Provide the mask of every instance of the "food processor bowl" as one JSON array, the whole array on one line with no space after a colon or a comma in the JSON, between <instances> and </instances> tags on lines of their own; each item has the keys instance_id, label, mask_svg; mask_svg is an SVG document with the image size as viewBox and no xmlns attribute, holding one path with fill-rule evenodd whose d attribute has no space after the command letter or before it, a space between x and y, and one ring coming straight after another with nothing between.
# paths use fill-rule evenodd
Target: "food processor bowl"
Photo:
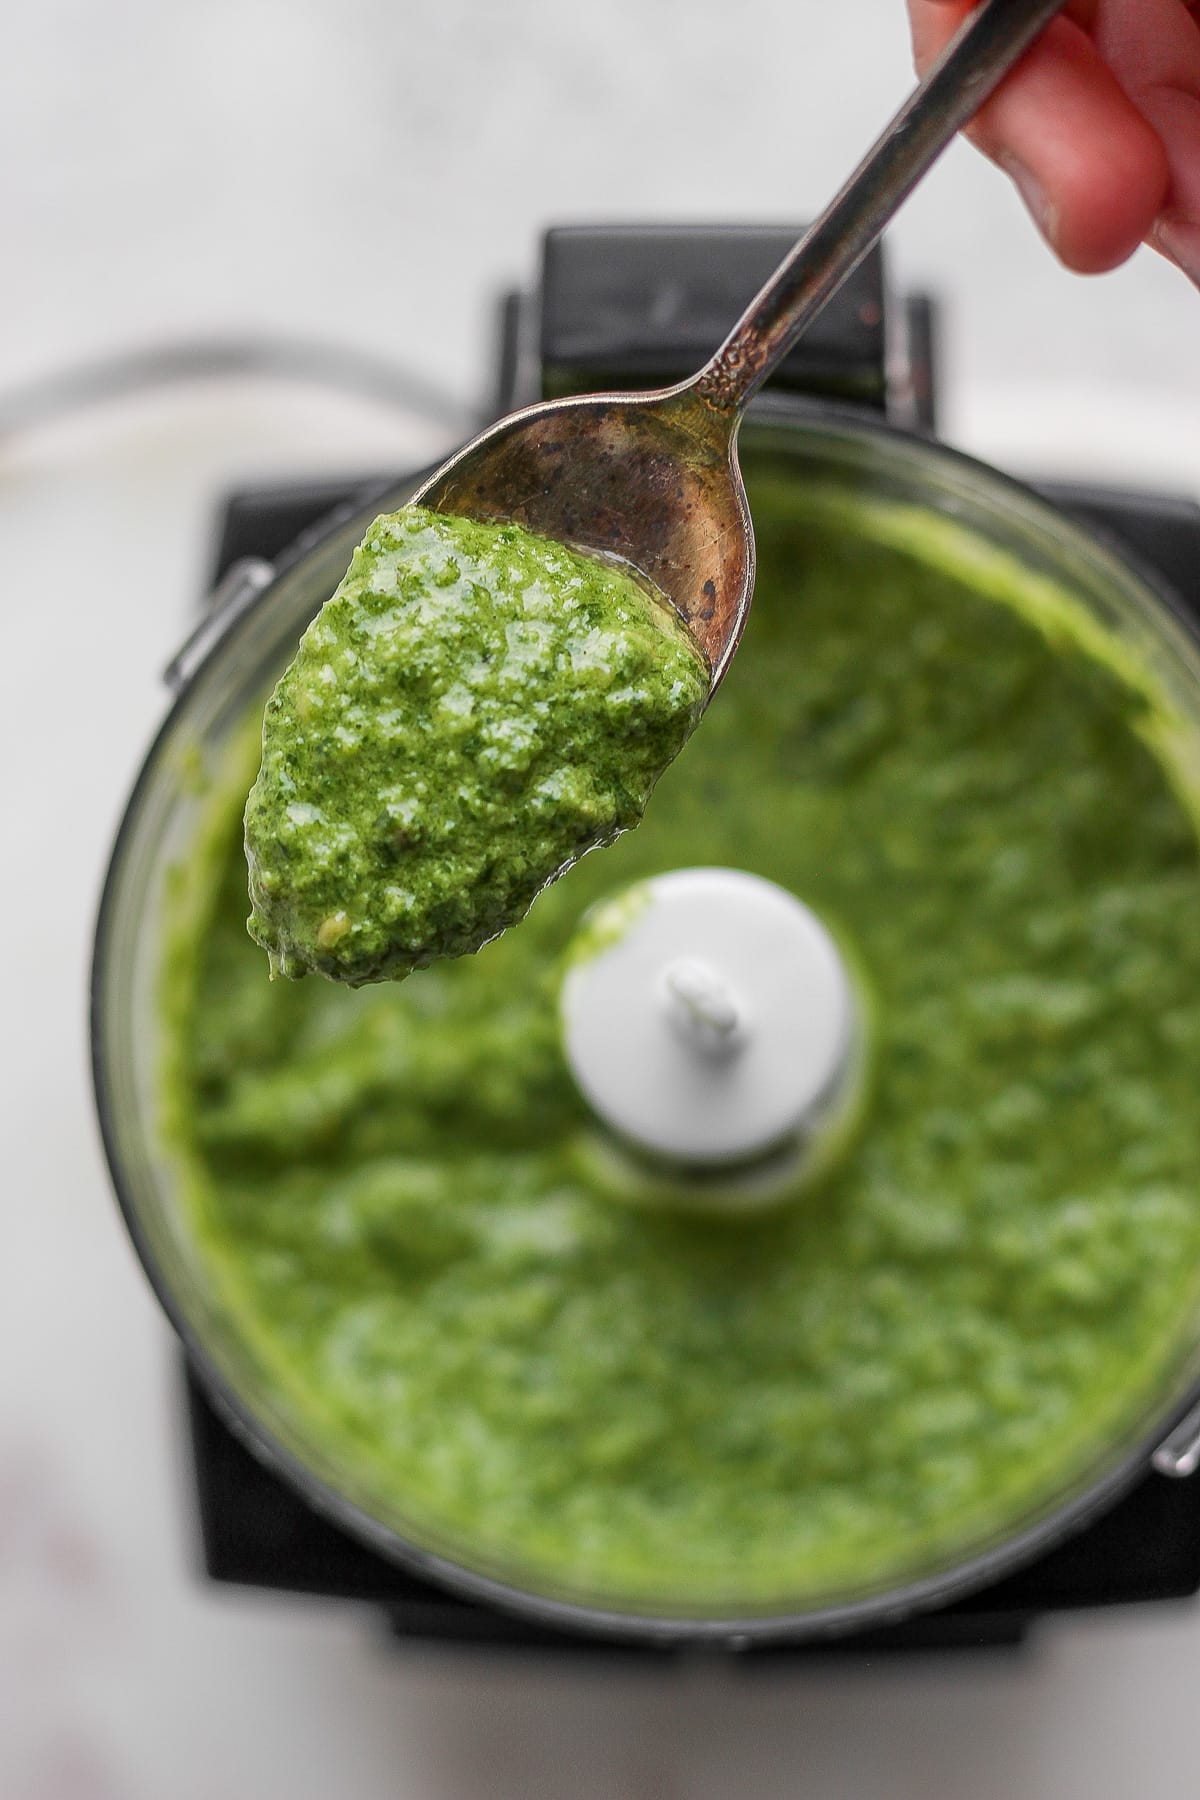
<instances>
[{"instance_id":1,"label":"food processor bowl","mask_svg":"<svg viewBox=\"0 0 1200 1800\"><path fill-rule=\"evenodd\" d=\"M401 1505L360 1489L315 1440L266 1373L193 1239L163 1129L163 1074L171 1055L170 1021L161 1002L168 913L180 904L177 867L203 821L206 777L219 774L306 626L338 582L363 531L376 513L401 504L420 482L413 480L372 494L301 542L274 568L236 569L223 597L172 668L173 704L139 774L117 836L98 918L92 984L92 1055L100 1125L117 1196L146 1272L217 1409L250 1447L316 1509L387 1558L462 1592L564 1629L650 1642L797 1640L889 1622L982 1586L1083 1524L1144 1472L1156 1448L1200 1400L1200 1314L1153 1406L1115 1438L1072 1481L946 1562L932 1561L898 1586L846 1586L800 1605L784 1591L776 1604L710 1605L683 1592L650 1610L618 1591L566 1592L534 1583L523 1569L406 1516ZM978 462L856 411L767 395L745 423L741 449L748 468L772 467L798 483L817 483L947 516L980 541L1072 594L1104 634L1128 646L1165 698L1171 737L1164 749L1181 792L1200 809L1200 651L1180 609L1161 583L1028 490Z\"/></svg>"}]
</instances>

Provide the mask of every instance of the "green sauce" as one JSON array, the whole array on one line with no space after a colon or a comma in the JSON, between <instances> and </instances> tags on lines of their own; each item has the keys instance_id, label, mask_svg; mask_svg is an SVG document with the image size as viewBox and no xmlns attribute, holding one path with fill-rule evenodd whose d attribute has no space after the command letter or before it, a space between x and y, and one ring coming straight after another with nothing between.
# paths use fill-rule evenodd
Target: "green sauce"
<instances>
[{"instance_id":1,"label":"green sauce","mask_svg":"<svg viewBox=\"0 0 1200 1800\"><path fill-rule=\"evenodd\" d=\"M674 613L628 573L511 526L484 524L410 508L374 521L340 586L313 623L266 707L260 770L244 815L254 937L268 952L273 972L297 978L312 970L353 985L402 976L430 961L474 951L524 915L538 891L585 851L639 822L654 781L688 738L709 688L707 666Z\"/></svg>"},{"instance_id":2,"label":"green sauce","mask_svg":"<svg viewBox=\"0 0 1200 1800\"><path fill-rule=\"evenodd\" d=\"M434 1546L516 1581L642 1607L739 1608L803 1603L889 1584L973 1550L1076 1481L1154 1398L1186 1352L1200 1297L1200 931L1200 852L1194 823L1154 746L1168 729L1151 688L1055 590L1032 593L1020 571L943 520L793 487L750 465L761 573L745 643L704 724L660 783L641 828L574 868L480 954L356 996L329 984L268 984L245 933L240 811L253 753L224 775L179 886L187 896L165 986L175 1048L166 1099L189 1225L243 1355L255 1363L289 1432L367 1509ZM700 863L752 870L798 893L852 946L873 989L876 1070L864 1125L836 1168L790 1205L732 1224L635 1204L563 1066L555 1020L556 975L588 905L656 872Z\"/></svg>"}]
</instances>

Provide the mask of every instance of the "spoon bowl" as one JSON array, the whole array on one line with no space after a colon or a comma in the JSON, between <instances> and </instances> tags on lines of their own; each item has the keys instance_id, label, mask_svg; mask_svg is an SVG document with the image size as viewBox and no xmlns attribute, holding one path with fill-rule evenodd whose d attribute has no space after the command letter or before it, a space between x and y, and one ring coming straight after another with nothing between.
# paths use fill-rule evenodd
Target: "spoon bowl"
<instances>
[{"instance_id":1,"label":"spoon bowl","mask_svg":"<svg viewBox=\"0 0 1200 1800\"><path fill-rule=\"evenodd\" d=\"M737 430L748 401L866 255L902 202L1063 4L1063 0L982 0L833 200L752 301L714 356L690 379L666 390L563 398L527 408L495 423L442 466L413 499L435 511L489 521L511 520L539 535L632 566L676 608L710 663L710 698L727 669L747 619L754 583L753 531L737 457Z\"/></svg>"},{"instance_id":2,"label":"spoon bowl","mask_svg":"<svg viewBox=\"0 0 1200 1800\"><path fill-rule=\"evenodd\" d=\"M509 415L469 444L431 478L415 497L415 502L436 511L490 521L510 520L535 533L631 566L673 604L708 659L715 689L737 645L753 592L754 544L746 493L738 465L736 439L725 415L711 408L688 382L676 388L633 394L600 394L552 401Z\"/></svg>"}]
</instances>

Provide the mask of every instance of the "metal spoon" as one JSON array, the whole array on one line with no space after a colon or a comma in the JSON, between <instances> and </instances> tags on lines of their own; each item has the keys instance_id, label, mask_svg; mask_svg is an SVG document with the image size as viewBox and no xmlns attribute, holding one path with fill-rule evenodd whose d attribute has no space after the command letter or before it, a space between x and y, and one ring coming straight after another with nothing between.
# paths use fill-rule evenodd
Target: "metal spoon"
<instances>
[{"instance_id":1,"label":"metal spoon","mask_svg":"<svg viewBox=\"0 0 1200 1800\"><path fill-rule=\"evenodd\" d=\"M755 541L737 457L737 428L750 398L865 256L906 197L1061 6L1064 0L982 0L841 190L754 299L712 358L691 379L667 389L565 398L531 406L498 421L449 460L414 497L415 503L449 514L488 520L514 520L537 534L632 564L674 604L710 660L714 692L740 639L753 593Z\"/></svg>"}]
</instances>

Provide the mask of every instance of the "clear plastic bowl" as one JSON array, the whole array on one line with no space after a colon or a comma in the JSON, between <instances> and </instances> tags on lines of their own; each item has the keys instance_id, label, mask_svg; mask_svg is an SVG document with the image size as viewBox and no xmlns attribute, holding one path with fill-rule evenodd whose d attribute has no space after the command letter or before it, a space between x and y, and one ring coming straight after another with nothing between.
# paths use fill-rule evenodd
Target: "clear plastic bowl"
<instances>
[{"instance_id":1,"label":"clear plastic bowl","mask_svg":"<svg viewBox=\"0 0 1200 1800\"><path fill-rule=\"evenodd\" d=\"M473 1564L469 1549L442 1541L360 1493L288 1414L229 1320L188 1232L157 1126L163 1025L155 999L163 951L165 878L196 828L200 804L192 774L198 763L216 768L247 715L292 654L301 631L338 582L367 523L379 510L404 502L416 478L303 539L261 591L211 618L176 667L177 696L138 777L115 843L97 927L92 990L92 1045L97 1104L110 1167L124 1216L151 1281L219 1411L256 1453L322 1512L384 1556L461 1591L563 1627L658 1641L798 1639L890 1621L985 1584L1082 1524L1144 1471L1155 1448L1200 1398L1200 1322L1154 1409L1065 1490L1051 1494L951 1565L931 1565L900 1588L847 1590L802 1613L781 1605L710 1617L687 1606L647 1617L618 1592L572 1595L529 1589L510 1571ZM1176 602L1153 578L1024 488L969 459L856 412L794 404L764 406L744 429L743 449L785 458L799 482L819 479L942 513L1071 591L1107 629L1129 643L1172 703L1181 722L1175 756L1200 782L1200 652Z\"/></svg>"}]
</instances>

